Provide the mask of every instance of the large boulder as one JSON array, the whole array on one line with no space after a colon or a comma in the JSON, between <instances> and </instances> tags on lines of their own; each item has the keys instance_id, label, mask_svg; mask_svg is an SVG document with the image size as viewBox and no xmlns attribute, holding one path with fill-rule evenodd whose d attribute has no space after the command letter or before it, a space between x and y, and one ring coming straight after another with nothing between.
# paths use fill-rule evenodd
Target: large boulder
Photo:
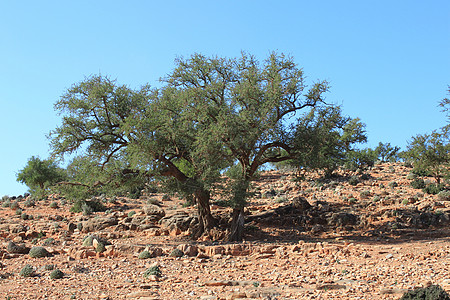
<instances>
[{"instance_id":1,"label":"large boulder","mask_svg":"<svg viewBox=\"0 0 450 300\"><path fill-rule=\"evenodd\" d=\"M345 212L336 212L338 213L333 213L329 219L328 218L328 223L329 225L342 226L349 226L356 225L358 220L357 216L353 214Z\"/></svg>"},{"instance_id":2,"label":"large boulder","mask_svg":"<svg viewBox=\"0 0 450 300\"><path fill-rule=\"evenodd\" d=\"M193 225L199 221L196 217L190 216L185 212L183 211L176 211L175 213L169 216L167 216L163 218L159 221L159 224L169 229L170 230L178 228L182 231L186 231L187 230Z\"/></svg>"},{"instance_id":3,"label":"large boulder","mask_svg":"<svg viewBox=\"0 0 450 300\"><path fill-rule=\"evenodd\" d=\"M108 227L113 226L118 224L118 220L117 218L108 216L109 217L104 217L92 218L87 221L83 222L82 232L89 232L98 231Z\"/></svg>"},{"instance_id":4,"label":"large boulder","mask_svg":"<svg viewBox=\"0 0 450 300\"><path fill-rule=\"evenodd\" d=\"M165 215L165 211L160 207L156 205L151 204L143 207L143 210L146 215L152 218L156 221L157 221L164 217Z\"/></svg>"},{"instance_id":5,"label":"large boulder","mask_svg":"<svg viewBox=\"0 0 450 300\"><path fill-rule=\"evenodd\" d=\"M8 253L17 254L26 254L28 253L30 249L23 244L17 244L12 241L9 241L7 245L6 249Z\"/></svg>"}]
</instances>

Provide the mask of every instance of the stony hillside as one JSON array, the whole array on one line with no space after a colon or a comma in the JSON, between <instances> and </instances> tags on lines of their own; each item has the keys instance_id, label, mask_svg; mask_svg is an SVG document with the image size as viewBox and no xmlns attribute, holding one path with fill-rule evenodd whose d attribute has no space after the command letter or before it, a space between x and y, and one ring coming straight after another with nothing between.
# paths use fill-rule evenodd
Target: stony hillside
<instances>
[{"instance_id":1,"label":"stony hillside","mask_svg":"<svg viewBox=\"0 0 450 300\"><path fill-rule=\"evenodd\" d=\"M450 291L450 197L445 193L432 196L410 186L413 179L411 169L400 164L382 164L365 173L343 173L331 180L322 180L308 173L301 181L290 172L264 171L253 187L253 195L246 210L246 234L244 243L231 244L224 241L225 230L212 230L209 235L195 241L191 240L189 228L194 225L196 208L185 205L184 200L161 194L151 194L136 200L124 198L97 199L106 206L107 211L89 214L89 209L79 213L70 213L71 203L55 195L47 200L33 201L29 198L3 199L0 211L0 298L13 299L236 299L240 298L267 299L399 299L405 291L434 284ZM212 210L224 229L230 217L230 209L224 206L223 199L215 199Z\"/></svg>"}]
</instances>

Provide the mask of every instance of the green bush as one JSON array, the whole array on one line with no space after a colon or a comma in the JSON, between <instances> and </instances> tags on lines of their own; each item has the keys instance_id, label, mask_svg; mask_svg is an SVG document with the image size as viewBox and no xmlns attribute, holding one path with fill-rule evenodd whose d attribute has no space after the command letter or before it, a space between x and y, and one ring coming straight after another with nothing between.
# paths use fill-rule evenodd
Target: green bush
<instances>
[{"instance_id":1,"label":"green bush","mask_svg":"<svg viewBox=\"0 0 450 300\"><path fill-rule=\"evenodd\" d=\"M50 274L50 278L53 279L59 279L63 278L64 274L61 270L57 269L53 270Z\"/></svg>"},{"instance_id":2,"label":"green bush","mask_svg":"<svg viewBox=\"0 0 450 300\"><path fill-rule=\"evenodd\" d=\"M371 193L370 191L366 190L362 191L360 193L360 198L363 199L368 199Z\"/></svg>"},{"instance_id":3,"label":"green bush","mask_svg":"<svg viewBox=\"0 0 450 300\"><path fill-rule=\"evenodd\" d=\"M424 191L422 192L429 194L434 194L434 195L439 193L440 192L445 189L445 186L442 184L430 184L421 190Z\"/></svg>"},{"instance_id":4,"label":"green bush","mask_svg":"<svg viewBox=\"0 0 450 300\"><path fill-rule=\"evenodd\" d=\"M160 266L152 266L145 271L143 275L144 278L148 278L150 276L154 276L161 277L162 273L159 267Z\"/></svg>"},{"instance_id":5,"label":"green bush","mask_svg":"<svg viewBox=\"0 0 450 300\"><path fill-rule=\"evenodd\" d=\"M389 182L388 186L392 189L396 187L398 187L398 183L395 181L391 181L393 182Z\"/></svg>"},{"instance_id":6,"label":"green bush","mask_svg":"<svg viewBox=\"0 0 450 300\"><path fill-rule=\"evenodd\" d=\"M141 252L138 257L140 259L147 259L152 257L151 253L149 251L145 250Z\"/></svg>"},{"instance_id":7,"label":"green bush","mask_svg":"<svg viewBox=\"0 0 450 300\"><path fill-rule=\"evenodd\" d=\"M182 257L184 255L183 251L180 251L182 250L175 248L177 249L175 249L171 252L169 256L172 257Z\"/></svg>"},{"instance_id":8,"label":"green bush","mask_svg":"<svg viewBox=\"0 0 450 300\"><path fill-rule=\"evenodd\" d=\"M43 243L44 246L49 246L55 243L55 239L53 238L48 238L44 240Z\"/></svg>"},{"instance_id":9,"label":"green bush","mask_svg":"<svg viewBox=\"0 0 450 300\"><path fill-rule=\"evenodd\" d=\"M412 180L410 184L414 189L421 189L425 188L426 184L425 186L425 181L421 178L416 178Z\"/></svg>"},{"instance_id":10,"label":"green bush","mask_svg":"<svg viewBox=\"0 0 450 300\"><path fill-rule=\"evenodd\" d=\"M106 249L105 244L103 242L99 241L98 241L95 251L99 253L101 253L105 251Z\"/></svg>"},{"instance_id":11,"label":"green bush","mask_svg":"<svg viewBox=\"0 0 450 300\"><path fill-rule=\"evenodd\" d=\"M77 213L81 212L85 213L89 213L89 211L96 212L105 211L106 209L104 205L99 201L95 199L93 199L89 201L87 200L76 200L70 210L72 212Z\"/></svg>"},{"instance_id":12,"label":"green bush","mask_svg":"<svg viewBox=\"0 0 450 300\"><path fill-rule=\"evenodd\" d=\"M348 183L353 186L356 186L360 181L358 176L353 176L349 179Z\"/></svg>"},{"instance_id":13,"label":"green bush","mask_svg":"<svg viewBox=\"0 0 450 300\"><path fill-rule=\"evenodd\" d=\"M59 208L58 207L58 203L55 201L54 201L50 203L49 207L53 209Z\"/></svg>"},{"instance_id":14,"label":"green bush","mask_svg":"<svg viewBox=\"0 0 450 300\"><path fill-rule=\"evenodd\" d=\"M34 246L36 247L32 247L29 252L29 256L33 258L39 258L49 256L49 252L43 247L39 246Z\"/></svg>"},{"instance_id":15,"label":"green bush","mask_svg":"<svg viewBox=\"0 0 450 300\"><path fill-rule=\"evenodd\" d=\"M443 190L438 193L438 199L442 201L450 201L450 191L448 190Z\"/></svg>"},{"instance_id":16,"label":"green bush","mask_svg":"<svg viewBox=\"0 0 450 300\"><path fill-rule=\"evenodd\" d=\"M31 277L35 275L35 271L34 267L28 264L24 266L19 273L20 276L27 277Z\"/></svg>"}]
</instances>

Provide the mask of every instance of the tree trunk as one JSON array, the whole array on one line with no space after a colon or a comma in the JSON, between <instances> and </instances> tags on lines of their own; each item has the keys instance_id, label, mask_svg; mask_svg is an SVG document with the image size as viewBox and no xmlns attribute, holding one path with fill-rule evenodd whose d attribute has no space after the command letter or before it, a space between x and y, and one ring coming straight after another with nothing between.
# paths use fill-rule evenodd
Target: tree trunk
<instances>
[{"instance_id":1,"label":"tree trunk","mask_svg":"<svg viewBox=\"0 0 450 300\"><path fill-rule=\"evenodd\" d=\"M235 241L240 242L243 240L244 226L245 222L244 215L244 209L242 206L241 208L237 208L233 209L232 221L230 234L228 238L229 241Z\"/></svg>"},{"instance_id":2,"label":"tree trunk","mask_svg":"<svg viewBox=\"0 0 450 300\"><path fill-rule=\"evenodd\" d=\"M196 199L198 207L198 211L199 227L194 233L193 237L196 238L200 237L204 232L217 226L217 221L212 215L210 209L210 193L204 189L200 189L195 191L194 195Z\"/></svg>"}]
</instances>

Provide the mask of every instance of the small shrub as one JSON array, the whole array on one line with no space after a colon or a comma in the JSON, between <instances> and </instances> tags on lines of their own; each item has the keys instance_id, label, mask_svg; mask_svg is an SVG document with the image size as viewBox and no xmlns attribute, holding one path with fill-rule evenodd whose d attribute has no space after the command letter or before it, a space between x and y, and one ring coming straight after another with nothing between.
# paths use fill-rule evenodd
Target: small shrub
<instances>
[{"instance_id":1,"label":"small shrub","mask_svg":"<svg viewBox=\"0 0 450 300\"><path fill-rule=\"evenodd\" d=\"M22 213L21 215L21 219L26 220L28 220L30 216L26 213Z\"/></svg>"},{"instance_id":2,"label":"small shrub","mask_svg":"<svg viewBox=\"0 0 450 300\"><path fill-rule=\"evenodd\" d=\"M140 259L147 259L152 257L151 253L149 251L145 250L141 252L138 257Z\"/></svg>"},{"instance_id":3,"label":"small shrub","mask_svg":"<svg viewBox=\"0 0 450 300\"><path fill-rule=\"evenodd\" d=\"M7 200L2 203L2 207L5 208L7 208L11 206L11 202L9 199Z\"/></svg>"},{"instance_id":4,"label":"small shrub","mask_svg":"<svg viewBox=\"0 0 450 300\"><path fill-rule=\"evenodd\" d=\"M374 202L379 202L381 200L380 196L376 195L372 198L373 203Z\"/></svg>"},{"instance_id":5,"label":"small shrub","mask_svg":"<svg viewBox=\"0 0 450 300\"><path fill-rule=\"evenodd\" d=\"M59 279L63 278L64 274L61 270L57 269L53 270L50 274L50 278L53 279Z\"/></svg>"},{"instance_id":6,"label":"small shrub","mask_svg":"<svg viewBox=\"0 0 450 300\"><path fill-rule=\"evenodd\" d=\"M446 291L442 289L443 288L437 285L431 285L431 286L424 288L420 288L406 292L399 300L450 300L450 297Z\"/></svg>"},{"instance_id":7,"label":"small shrub","mask_svg":"<svg viewBox=\"0 0 450 300\"><path fill-rule=\"evenodd\" d=\"M408 199L404 199L402 202L403 205L405 205L409 204L409 200Z\"/></svg>"},{"instance_id":8,"label":"small shrub","mask_svg":"<svg viewBox=\"0 0 450 300\"><path fill-rule=\"evenodd\" d=\"M348 183L353 186L356 186L360 181L358 176L353 176L349 179Z\"/></svg>"},{"instance_id":9,"label":"small shrub","mask_svg":"<svg viewBox=\"0 0 450 300\"><path fill-rule=\"evenodd\" d=\"M94 211L92 207L86 204L83 204L81 208L82 209L82 213L84 216L88 216L92 214Z\"/></svg>"},{"instance_id":10,"label":"small shrub","mask_svg":"<svg viewBox=\"0 0 450 300\"><path fill-rule=\"evenodd\" d=\"M128 213L128 217L131 217L136 214L136 211L133 210Z\"/></svg>"},{"instance_id":11,"label":"small shrub","mask_svg":"<svg viewBox=\"0 0 450 300\"><path fill-rule=\"evenodd\" d=\"M444 201L450 201L450 191L448 190L443 190L439 192L438 195L439 200Z\"/></svg>"},{"instance_id":12,"label":"small shrub","mask_svg":"<svg viewBox=\"0 0 450 300\"><path fill-rule=\"evenodd\" d=\"M11 203L10 206L11 209L16 210L20 208L18 201L15 201Z\"/></svg>"},{"instance_id":13,"label":"small shrub","mask_svg":"<svg viewBox=\"0 0 450 300\"><path fill-rule=\"evenodd\" d=\"M32 247L29 252L29 256L33 258L38 258L45 257L49 255L49 253L44 247L36 246L34 247Z\"/></svg>"},{"instance_id":14,"label":"small shrub","mask_svg":"<svg viewBox=\"0 0 450 300\"><path fill-rule=\"evenodd\" d=\"M353 197L352 197L348 199L348 202L351 204L353 204L357 202L357 200Z\"/></svg>"},{"instance_id":15,"label":"small shrub","mask_svg":"<svg viewBox=\"0 0 450 300\"><path fill-rule=\"evenodd\" d=\"M106 209L104 205L99 201L95 199L89 201L83 200L79 200L75 201L73 205L70 210L71 212L80 213L78 212L83 212L83 207L87 207L86 206L91 208L93 212L105 211Z\"/></svg>"},{"instance_id":16,"label":"small shrub","mask_svg":"<svg viewBox=\"0 0 450 300\"><path fill-rule=\"evenodd\" d=\"M31 277L35 275L35 271L34 267L28 264L24 266L19 273L20 276L27 277Z\"/></svg>"},{"instance_id":17,"label":"small shrub","mask_svg":"<svg viewBox=\"0 0 450 300\"><path fill-rule=\"evenodd\" d=\"M54 270L55 269L55 265L53 264L48 264L44 266L44 269L48 271Z\"/></svg>"},{"instance_id":18,"label":"small shrub","mask_svg":"<svg viewBox=\"0 0 450 300\"><path fill-rule=\"evenodd\" d=\"M59 208L58 207L58 203L55 201L54 201L50 203L49 207L53 209Z\"/></svg>"},{"instance_id":19,"label":"small shrub","mask_svg":"<svg viewBox=\"0 0 450 300\"><path fill-rule=\"evenodd\" d=\"M27 207L33 207L35 206L35 202L32 198L28 198L24 203L24 206Z\"/></svg>"},{"instance_id":20,"label":"small shrub","mask_svg":"<svg viewBox=\"0 0 450 300\"><path fill-rule=\"evenodd\" d=\"M16 208L15 214L19 216L21 216L23 212L22 209L18 208L17 210Z\"/></svg>"},{"instance_id":21,"label":"small shrub","mask_svg":"<svg viewBox=\"0 0 450 300\"><path fill-rule=\"evenodd\" d=\"M171 257L182 257L184 254L182 250L175 248L177 249L175 249L168 255Z\"/></svg>"},{"instance_id":22,"label":"small shrub","mask_svg":"<svg viewBox=\"0 0 450 300\"><path fill-rule=\"evenodd\" d=\"M43 243L44 246L49 246L55 243L55 239L53 238L48 238L44 240Z\"/></svg>"},{"instance_id":23,"label":"small shrub","mask_svg":"<svg viewBox=\"0 0 450 300\"><path fill-rule=\"evenodd\" d=\"M417 189L421 189L425 188L426 184L425 186L425 181L421 178L416 178L412 180L410 184L412 188Z\"/></svg>"},{"instance_id":24,"label":"small shrub","mask_svg":"<svg viewBox=\"0 0 450 300\"><path fill-rule=\"evenodd\" d=\"M93 241L95 237L91 235L86 237L83 240L82 246L85 247L89 247L93 246Z\"/></svg>"},{"instance_id":25,"label":"small shrub","mask_svg":"<svg viewBox=\"0 0 450 300\"><path fill-rule=\"evenodd\" d=\"M396 187L398 187L398 183L395 181L391 181L393 182L389 182L388 186L392 189Z\"/></svg>"},{"instance_id":26,"label":"small shrub","mask_svg":"<svg viewBox=\"0 0 450 300\"><path fill-rule=\"evenodd\" d=\"M417 175L413 173L409 173L406 177L406 179L411 180L413 180L417 178Z\"/></svg>"},{"instance_id":27,"label":"small shrub","mask_svg":"<svg viewBox=\"0 0 450 300\"><path fill-rule=\"evenodd\" d=\"M99 253L101 253L105 251L106 249L105 244L103 242L99 241L97 244L95 251Z\"/></svg>"},{"instance_id":28,"label":"small shrub","mask_svg":"<svg viewBox=\"0 0 450 300\"><path fill-rule=\"evenodd\" d=\"M170 201L171 199L170 195L166 194L165 193L162 197L162 200L165 201Z\"/></svg>"},{"instance_id":29,"label":"small shrub","mask_svg":"<svg viewBox=\"0 0 450 300\"><path fill-rule=\"evenodd\" d=\"M366 190L361 192L360 193L360 198L363 199L368 199L371 193L369 192L371 191Z\"/></svg>"},{"instance_id":30,"label":"small shrub","mask_svg":"<svg viewBox=\"0 0 450 300\"><path fill-rule=\"evenodd\" d=\"M150 276L154 276L161 277L162 273L159 267L160 266L152 266L145 271L143 275L144 278L148 278Z\"/></svg>"},{"instance_id":31,"label":"small shrub","mask_svg":"<svg viewBox=\"0 0 450 300\"><path fill-rule=\"evenodd\" d=\"M289 199L285 196L279 196L281 197L277 197L275 200L275 202L280 203L284 203L289 201Z\"/></svg>"},{"instance_id":32,"label":"small shrub","mask_svg":"<svg viewBox=\"0 0 450 300\"><path fill-rule=\"evenodd\" d=\"M442 184L430 184L421 190L425 193L429 194L433 194L433 195L437 194L441 191L444 190L444 185Z\"/></svg>"}]
</instances>

